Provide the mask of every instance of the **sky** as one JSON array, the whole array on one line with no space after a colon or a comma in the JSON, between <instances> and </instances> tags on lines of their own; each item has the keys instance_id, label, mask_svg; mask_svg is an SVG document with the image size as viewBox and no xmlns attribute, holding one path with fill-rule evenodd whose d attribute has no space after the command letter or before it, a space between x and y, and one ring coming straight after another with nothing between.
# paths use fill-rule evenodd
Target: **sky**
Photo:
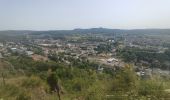
<instances>
[{"instance_id":1,"label":"sky","mask_svg":"<svg viewBox=\"0 0 170 100\"><path fill-rule=\"evenodd\" d=\"M170 0L0 0L0 30L67 30L77 28L95 28L100 27L116 29L132 29L155 28L170 28Z\"/></svg>"}]
</instances>

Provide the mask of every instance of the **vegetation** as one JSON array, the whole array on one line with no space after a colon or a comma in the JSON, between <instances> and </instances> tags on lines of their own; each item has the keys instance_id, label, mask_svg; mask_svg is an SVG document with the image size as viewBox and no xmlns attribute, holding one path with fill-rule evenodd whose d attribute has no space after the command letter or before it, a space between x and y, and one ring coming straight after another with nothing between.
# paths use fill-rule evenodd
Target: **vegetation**
<instances>
[{"instance_id":1,"label":"vegetation","mask_svg":"<svg viewBox=\"0 0 170 100\"><path fill-rule=\"evenodd\" d=\"M6 84L4 85L1 80L0 91L0 98L14 100L45 100L43 99L50 100L70 100L74 99L83 100L104 100L102 99L111 100L117 100L137 98L142 99L147 99L149 98L157 100L164 98L166 93L163 89L167 89L167 84L169 84L167 81L163 80L154 79L146 81L147 80L142 80L135 74L130 65L126 65L125 68L118 70L114 72L116 74L112 74L106 70L102 73L98 73L95 69L91 69L86 66L93 66L87 62L85 63L81 63L80 66L75 66L78 64L72 65L74 66L69 67L69 65L64 65L64 64L51 61L47 62L40 62L34 61L30 58L25 57L19 58L21 57L10 57L9 62L13 64L15 68L15 73L9 73L5 78ZM83 65L85 67L79 67ZM10 74L14 74L11 77Z\"/></svg>"},{"instance_id":2,"label":"vegetation","mask_svg":"<svg viewBox=\"0 0 170 100\"><path fill-rule=\"evenodd\" d=\"M124 60L124 61L129 62L140 63L138 62L144 61L148 63L148 66L157 68L166 69L166 70L169 69L169 63L168 63L170 59L170 50L167 50L163 53L158 53L152 50L143 49L131 48L126 48L124 49L119 52L121 56Z\"/></svg>"},{"instance_id":3,"label":"vegetation","mask_svg":"<svg viewBox=\"0 0 170 100\"><path fill-rule=\"evenodd\" d=\"M97 53L107 53L111 52L111 48L112 48L111 44L101 44L97 46L98 47L94 49L97 51L99 52Z\"/></svg>"}]
</instances>

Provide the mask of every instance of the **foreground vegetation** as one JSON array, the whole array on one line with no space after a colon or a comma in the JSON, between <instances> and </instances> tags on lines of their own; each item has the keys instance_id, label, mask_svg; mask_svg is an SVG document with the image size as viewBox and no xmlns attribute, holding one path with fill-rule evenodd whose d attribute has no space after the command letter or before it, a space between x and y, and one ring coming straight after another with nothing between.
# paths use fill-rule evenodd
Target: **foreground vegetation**
<instances>
[{"instance_id":1,"label":"foreground vegetation","mask_svg":"<svg viewBox=\"0 0 170 100\"><path fill-rule=\"evenodd\" d=\"M170 96L166 90L169 89L170 80L166 78L162 79L155 76L148 80L142 80L140 77L136 76L136 74L133 70L131 65L127 65L123 68L119 70L110 72L104 70L103 73L97 71L94 66L96 64L91 64L85 60L84 62L76 60L78 67L75 63L71 66L58 61L46 61L48 62L40 61L33 61L31 58L23 56L14 56L7 59L7 61L3 60L0 61L5 67L1 70L1 74L3 74L3 77L1 77L0 86L0 99L5 100L128 100L137 99L148 100L148 98L153 100L168 99ZM14 68L8 66L10 65L4 63L10 62ZM4 82L3 80L4 77Z\"/></svg>"}]
</instances>

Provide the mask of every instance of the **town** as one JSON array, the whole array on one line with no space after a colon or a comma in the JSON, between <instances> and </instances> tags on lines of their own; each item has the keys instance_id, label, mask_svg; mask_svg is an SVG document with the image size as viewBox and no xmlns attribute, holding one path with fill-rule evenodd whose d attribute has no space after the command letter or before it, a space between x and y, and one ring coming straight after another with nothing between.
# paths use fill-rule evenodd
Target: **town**
<instances>
[{"instance_id":1,"label":"town","mask_svg":"<svg viewBox=\"0 0 170 100\"><path fill-rule=\"evenodd\" d=\"M144 35L143 36L134 34L115 34L117 33L109 34L90 33L82 34L70 34L67 36L60 37L55 39L51 38L51 36L45 36L42 32L42 36L36 37L36 34L25 34L23 35L27 38L25 40L21 40L16 42L15 40L4 41L0 43L0 57L1 59L14 55L24 55L32 58L33 60L38 61L47 61L51 60L52 56L57 55L55 56L60 57L62 54L61 61L67 64L71 64L72 62L68 60L68 58L87 60L98 64L97 70L101 72L105 69L111 69L116 70L116 68L120 68L125 67L126 64L131 64L136 71L137 75L142 76L151 77L153 73L161 75L166 76L170 75L169 68L163 69L157 68L159 67L153 68L150 67L149 62L141 60L137 62L125 62L123 58L120 55L120 50L122 50L126 48L133 48L137 49L137 48L147 52L161 54L165 53L165 51L169 49L166 47L161 46L165 41L162 42L158 39L150 38Z\"/></svg>"},{"instance_id":2,"label":"town","mask_svg":"<svg viewBox=\"0 0 170 100\"><path fill-rule=\"evenodd\" d=\"M99 98L95 100L100 100L108 98L112 99L114 96L124 98L130 98L129 90L138 91L133 94L141 98L146 94L144 93L150 91L145 98L164 98L164 95L168 96L169 92L169 88L170 68L169 70L170 62L169 63L170 55L170 41L165 37L161 37L160 34L146 34L148 30L143 30L141 34L138 34L141 30L119 30L100 28L95 28L93 29L78 29L67 31L4 31L0 32L0 72L1 76L0 79L1 86L0 95L4 98L11 98L11 96L4 97L3 90L14 95L17 100L22 100L26 97L26 100L35 99L45 100L43 99L51 100L64 98L64 100L68 97L81 98ZM92 97L90 95L94 90L95 92ZM6 89L9 84L12 88ZM56 86L60 88L56 91ZM12 89L18 91L14 93ZM170 36L166 32L165 35ZM161 95L159 91L163 91ZM78 94L82 92L82 96ZM127 94L127 97L122 95ZM28 92L31 94L24 94ZM79 100L85 100L83 99L76 99ZM58 95L54 94L57 92ZM88 95L84 94L88 93Z\"/></svg>"}]
</instances>

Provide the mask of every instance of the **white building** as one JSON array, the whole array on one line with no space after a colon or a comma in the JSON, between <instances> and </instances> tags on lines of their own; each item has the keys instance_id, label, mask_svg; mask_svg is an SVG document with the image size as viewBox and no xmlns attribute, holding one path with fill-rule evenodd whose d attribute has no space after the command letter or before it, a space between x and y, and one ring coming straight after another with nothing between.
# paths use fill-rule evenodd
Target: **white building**
<instances>
[{"instance_id":1,"label":"white building","mask_svg":"<svg viewBox=\"0 0 170 100\"><path fill-rule=\"evenodd\" d=\"M113 61L118 62L118 59L113 58L109 58L107 61L108 63L112 63Z\"/></svg>"},{"instance_id":2,"label":"white building","mask_svg":"<svg viewBox=\"0 0 170 100\"><path fill-rule=\"evenodd\" d=\"M26 51L26 54L29 56L35 54L31 51Z\"/></svg>"},{"instance_id":3,"label":"white building","mask_svg":"<svg viewBox=\"0 0 170 100\"><path fill-rule=\"evenodd\" d=\"M11 48L12 53L13 52L17 52L17 48Z\"/></svg>"},{"instance_id":4,"label":"white building","mask_svg":"<svg viewBox=\"0 0 170 100\"><path fill-rule=\"evenodd\" d=\"M0 47L3 47L4 46L3 43L0 43Z\"/></svg>"}]
</instances>

